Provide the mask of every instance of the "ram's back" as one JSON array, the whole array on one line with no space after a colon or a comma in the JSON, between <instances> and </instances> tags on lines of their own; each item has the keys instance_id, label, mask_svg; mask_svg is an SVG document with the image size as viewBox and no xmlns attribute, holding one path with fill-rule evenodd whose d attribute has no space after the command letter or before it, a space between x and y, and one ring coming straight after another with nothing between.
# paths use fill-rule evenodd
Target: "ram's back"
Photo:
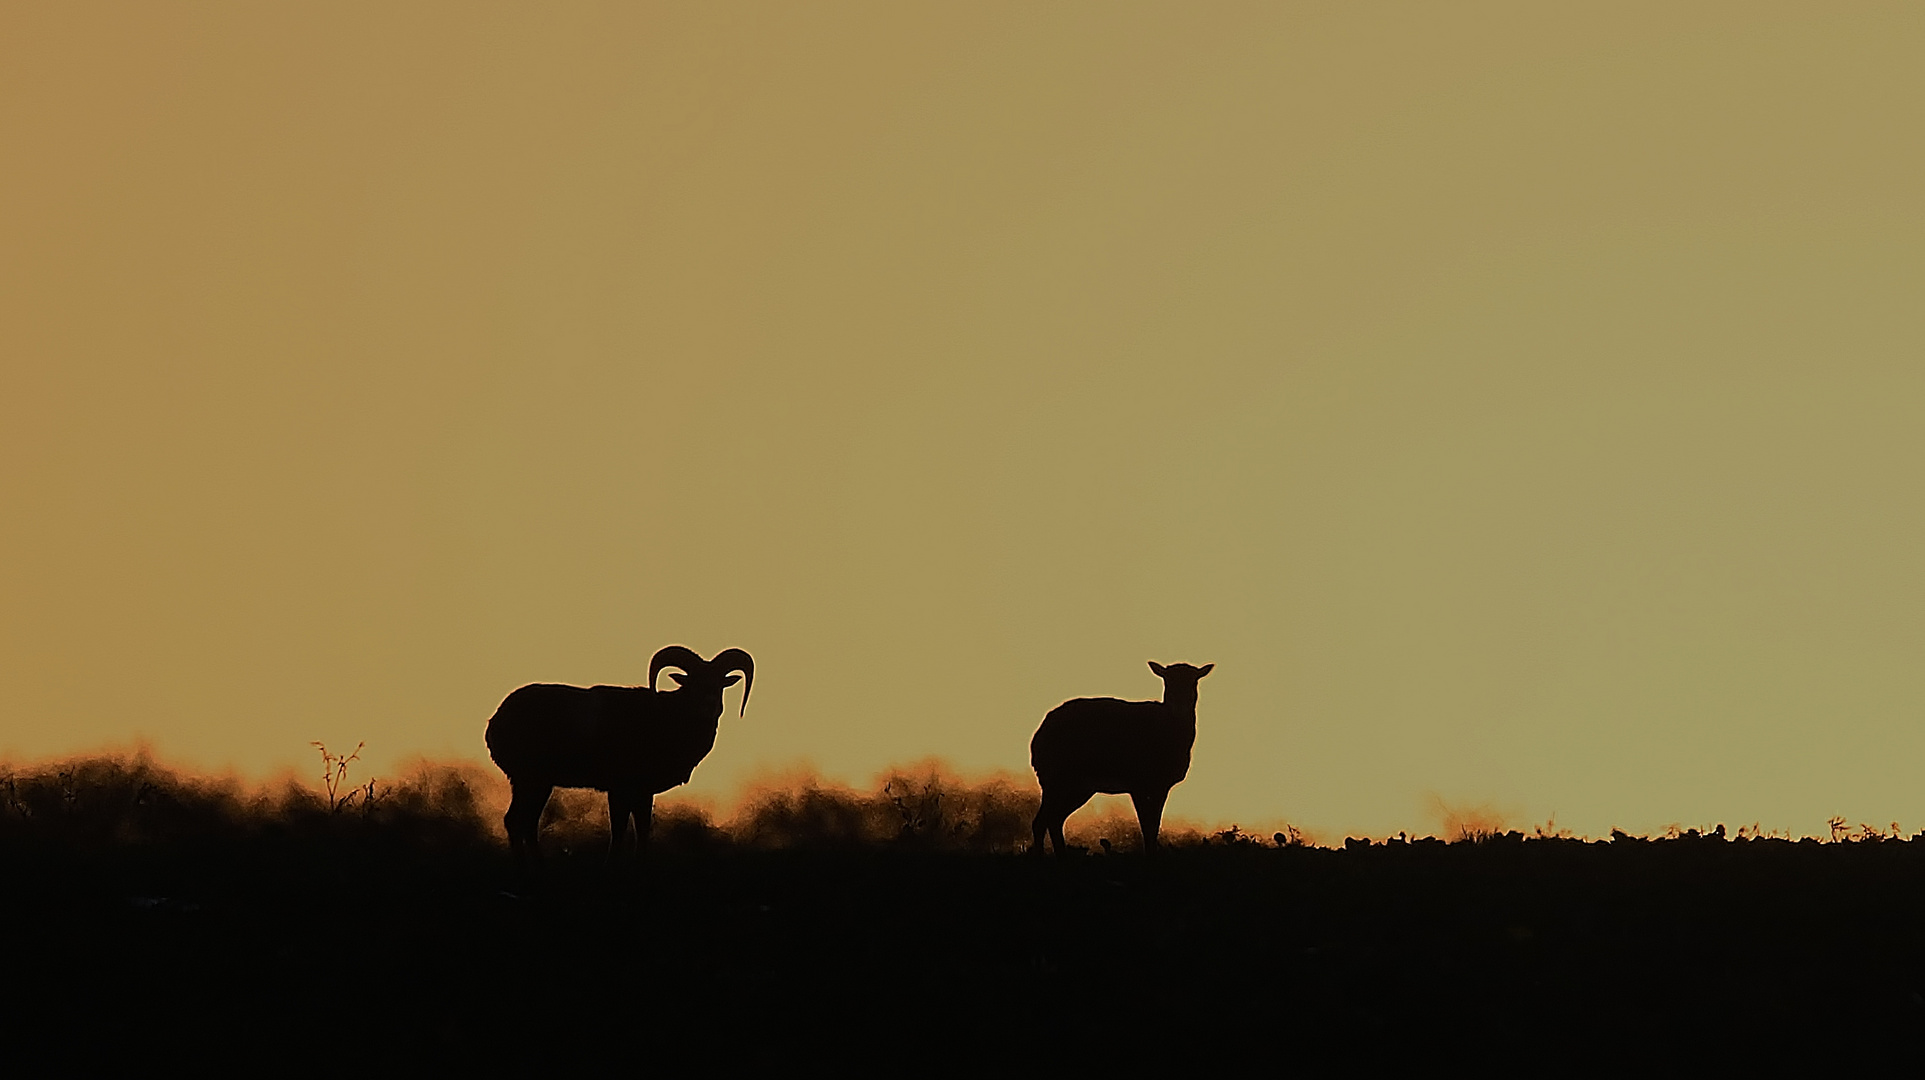
<instances>
[{"instance_id":1,"label":"ram's back","mask_svg":"<svg viewBox=\"0 0 1925 1080\"><path fill-rule=\"evenodd\" d=\"M598 686L589 688L555 684L530 684L509 694L489 722L485 738L492 758L513 781L522 779L559 786L600 788L645 785L657 792L686 781L708 746L691 746L689 733L660 715L662 694L645 687Z\"/></svg>"},{"instance_id":2,"label":"ram's back","mask_svg":"<svg viewBox=\"0 0 1925 1080\"><path fill-rule=\"evenodd\" d=\"M1171 721L1161 701L1127 701L1111 698L1080 698L1063 703L1047 715L1031 742L1032 765L1043 786L1085 787L1105 793L1124 793L1143 788L1173 785L1186 775L1194 736Z\"/></svg>"}]
</instances>

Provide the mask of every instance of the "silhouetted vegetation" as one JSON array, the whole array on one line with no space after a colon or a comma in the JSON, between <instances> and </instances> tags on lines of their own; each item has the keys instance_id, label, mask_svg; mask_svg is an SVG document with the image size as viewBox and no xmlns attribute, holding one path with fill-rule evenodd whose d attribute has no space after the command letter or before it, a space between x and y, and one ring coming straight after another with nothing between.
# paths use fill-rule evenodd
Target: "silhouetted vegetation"
<instances>
[{"instance_id":1,"label":"silhouetted vegetation","mask_svg":"<svg viewBox=\"0 0 1925 1080\"><path fill-rule=\"evenodd\" d=\"M506 784L484 767L420 763L388 782L343 774L331 788L310 776L267 786L180 775L136 754L0 771L0 837L10 1031L85 1058L285 1054L326 1034L342 1068L413 1061L441 1068L599 1063L783 1064L880 1054L903 1069L1008 1068L1046 1056L1081 1064L1257 1051L1282 1064L1328 1055L1349 1063L1396 1053L1534 1056L1533 1040L1579 1038L1586 1064L1684 1035L1721 1043L1749 1031L1777 1046L1831 1016L1901 1031L1925 1019L1925 938L1913 917L1925 901L1925 844L1873 825L1840 826L1823 841L1712 827L1585 841L1548 822L1528 830L1461 827L1456 842L1430 837L1310 845L1298 830L1173 829L1162 859L1137 855L1135 823L1122 813L1087 823L1065 862L1020 860L1039 795L1016 777L962 780L931 762L894 771L861 791L798 775L764 783L727 814L685 802L662 806L647 867L605 872L606 804L593 792L562 791L547 807L548 865L535 877L515 870L498 822Z\"/></svg>"}]
</instances>

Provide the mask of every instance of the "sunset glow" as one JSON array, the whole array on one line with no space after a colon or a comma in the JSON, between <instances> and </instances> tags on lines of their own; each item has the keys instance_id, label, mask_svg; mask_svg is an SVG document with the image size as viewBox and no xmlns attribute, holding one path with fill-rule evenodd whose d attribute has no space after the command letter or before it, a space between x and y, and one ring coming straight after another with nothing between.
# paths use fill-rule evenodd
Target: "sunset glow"
<instances>
[{"instance_id":1,"label":"sunset glow","mask_svg":"<svg viewBox=\"0 0 1925 1080\"><path fill-rule=\"evenodd\" d=\"M483 724L522 683L640 683L662 645L754 654L754 701L732 688L715 747L681 794L727 802L758 778L802 766L849 784L933 755L964 774L1028 774L1030 734L1066 698L1158 696L1147 661L1216 666L1199 691L1194 765L1168 803L1173 820L1296 824L1320 836L1442 830L1450 816L1603 833L1727 822L1815 834L1829 817L1924 827L1925 533L1925 280L1925 9L1757 5L343 5L15 5L0 14L0 753L16 763L149 741L164 761L264 778L363 740L373 775L413 758L484 761Z\"/></svg>"}]
</instances>

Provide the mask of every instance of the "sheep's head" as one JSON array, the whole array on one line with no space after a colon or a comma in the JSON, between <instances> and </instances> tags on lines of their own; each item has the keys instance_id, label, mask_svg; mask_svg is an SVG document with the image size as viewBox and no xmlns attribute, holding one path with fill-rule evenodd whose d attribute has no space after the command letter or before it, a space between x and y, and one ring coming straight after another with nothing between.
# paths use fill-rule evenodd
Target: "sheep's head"
<instances>
[{"instance_id":1,"label":"sheep's head","mask_svg":"<svg viewBox=\"0 0 1925 1080\"><path fill-rule=\"evenodd\" d=\"M1183 685L1193 688L1198 680L1209 674L1213 670L1214 664L1208 664L1198 667L1185 663L1179 663L1167 666L1161 665L1154 661L1149 661L1149 667L1157 676L1165 681L1166 686Z\"/></svg>"},{"instance_id":2,"label":"sheep's head","mask_svg":"<svg viewBox=\"0 0 1925 1080\"><path fill-rule=\"evenodd\" d=\"M651 660L649 686L653 689L662 670L669 667L681 668L681 672L670 672L670 677L680 687L698 694L711 694L719 701L723 689L739 681L734 672L740 672L747 680L739 714L745 713L747 699L752 689L754 664L750 655L741 649L731 648L720 653L712 660L705 660L698 654L685 646L671 645L660 650Z\"/></svg>"}]
</instances>

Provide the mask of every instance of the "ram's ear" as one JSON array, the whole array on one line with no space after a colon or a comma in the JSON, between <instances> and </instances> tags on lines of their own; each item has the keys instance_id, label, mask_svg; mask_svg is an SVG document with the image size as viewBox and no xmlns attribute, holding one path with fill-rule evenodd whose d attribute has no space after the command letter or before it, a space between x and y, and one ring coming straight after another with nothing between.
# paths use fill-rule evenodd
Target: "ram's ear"
<instances>
[{"instance_id":1,"label":"ram's ear","mask_svg":"<svg viewBox=\"0 0 1925 1080\"><path fill-rule=\"evenodd\" d=\"M722 684L725 687L731 686L739 682L741 677L735 674L729 674L723 679Z\"/></svg>"},{"instance_id":2,"label":"ram's ear","mask_svg":"<svg viewBox=\"0 0 1925 1080\"><path fill-rule=\"evenodd\" d=\"M680 687L686 686L688 678L685 674L678 672L668 672L668 676Z\"/></svg>"},{"instance_id":3,"label":"ram's ear","mask_svg":"<svg viewBox=\"0 0 1925 1080\"><path fill-rule=\"evenodd\" d=\"M1199 679L1208 675L1213 669L1214 663L1203 665L1198 671L1197 678Z\"/></svg>"},{"instance_id":4,"label":"ram's ear","mask_svg":"<svg viewBox=\"0 0 1925 1080\"><path fill-rule=\"evenodd\" d=\"M1160 678L1166 676L1167 672L1166 668L1154 661L1149 661L1148 663L1151 670Z\"/></svg>"}]
</instances>

